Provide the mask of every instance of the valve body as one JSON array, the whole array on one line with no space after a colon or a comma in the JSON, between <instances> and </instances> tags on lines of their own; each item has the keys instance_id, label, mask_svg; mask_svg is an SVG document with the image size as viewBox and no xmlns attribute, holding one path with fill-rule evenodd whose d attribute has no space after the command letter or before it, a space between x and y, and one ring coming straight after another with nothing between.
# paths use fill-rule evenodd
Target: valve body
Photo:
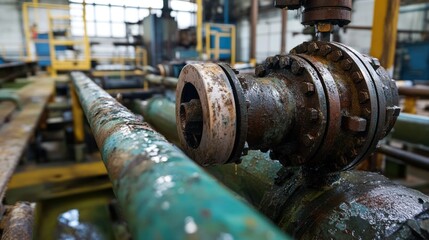
<instances>
[{"instance_id":1,"label":"valve body","mask_svg":"<svg viewBox=\"0 0 429 240\"><path fill-rule=\"evenodd\" d=\"M400 111L396 85L376 59L361 54L349 47L339 43L315 41L301 44L292 50L290 54L270 57L261 65L257 66L255 75L241 74L224 64L190 64L183 69L178 84L176 113L179 136L183 148L194 160L204 165L238 162L245 148L271 151L271 158L278 160L285 166L303 166L311 170L330 172L348 169L355 165L374 150L379 140L391 130Z\"/></svg>"}]
</instances>

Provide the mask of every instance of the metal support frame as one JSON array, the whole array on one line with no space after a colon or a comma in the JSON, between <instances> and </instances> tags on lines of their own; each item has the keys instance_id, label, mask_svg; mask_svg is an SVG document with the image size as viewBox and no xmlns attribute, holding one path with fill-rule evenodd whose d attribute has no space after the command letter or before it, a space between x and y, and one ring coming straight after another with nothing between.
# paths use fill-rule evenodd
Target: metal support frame
<instances>
[{"instance_id":1,"label":"metal support frame","mask_svg":"<svg viewBox=\"0 0 429 240\"><path fill-rule=\"evenodd\" d=\"M89 70L91 66L90 46L86 28L86 5L83 1L83 15L82 17L84 33L81 39L61 40L55 39L53 32L55 25L54 21L59 19L62 20L70 20L72 16L66 15L65 16L51 15L52 11L59 11L57 10L69 11L70 7L68 5L26 2L25 2L22 4L23 20L23 24L26 43L27 59L33 59L38 57L36 56L32 56L31 49L30 29L29 18L29 9L32 8L36 10L36 17L39 9L47 10L48 14L48 36L49 36L48 40L43 40L37 39L32 41L40 43L48 43L50 49L51 71L51 76L56 76L57 71L84 70ZM56 56L56 46L76 46L78 45L83 46L83 50L84 56L82 60L59 60Z\"/></svg>"},{"instance_id":2,"label":"metal support frame","mask_svg":"<svg viewBox=\"0 0 429 240\"><path fill-rule=\"evenodd\" d=\"M169 143L161 136L100 88L82 73L74 72L72 76L76 91L99 147L111 180L113 184L113 189L119 202L129 226L130 231L134 239L153 238L216 238L221 237L225 234L233 238L260 239L286 239L285 235L254 210L242 202L238 200L228 191L209 176L183 153Z\"/></svg>"},{"instance_id":3,"label":"metal support frame","mask_svg":"<svg viewBox=\"0 0 429 240\"><path fill-rule=\"evenodd\" d=\"M397 159L405 163L418 168L421 169L429 171L429 158L412 152L410 152L397 148L387 145L381 145L379 149L378 147L378 152L390 157Z\"/></svg>"},{"instance_id":4,"label":"metal support frame","mask_svg":"<svg viewBox=\"0 0 429 240\"><path fill-rule=\"evenodd\" d=\"M203 36L202 32L203 24L203 0L196 0L197 6L197 44L196 49L199 54L201 54L203 51Z\"/></svg>"},{"instance_id":5,"label":"metal support frame","mask_svg":"<svg viewBox=\"0 0 429 240\"><path fill-rule=\"evenodd\" d=\"M259 9L258 0L252 0L251 5L251 17L250 36L250 56L249 60L252 65L256 67L256 53L257 29L258 13Z\"/></svg>"},{"instance_id":6,"label":"metal support frame","mask_svg":"<svg viewBox=\"0 0 429 240\"><path fill-rule=\"evenodd\" d=\"M215 61L220 59L220 54L225 53L230 53L230 62L231 66L234 66L236 61L236 29L235 25L229 24L223 24L205 23L206 45L206 54L210 59L213 51ZM220 49L220 37L231 37L231 49ZM219 31L213 31L210 27L215 26L226 30L221 32ZM211 49L211 36L215 36L215 47Z\"/></svg>"},{"instance_id":7,"label":"metal support frame","mask_svg":"<svg viewBox=\"0 0 429 240\"><path fill-rule=\"evenodd\" d=\"M370 55L379 59L382 66L386 68L387 70L392 71L394 60L396 45L398 18L399 14L400 0L376 0L374 4L374 14L372 32L372 37L371 44Z\"/></svg>"}]
</instances>

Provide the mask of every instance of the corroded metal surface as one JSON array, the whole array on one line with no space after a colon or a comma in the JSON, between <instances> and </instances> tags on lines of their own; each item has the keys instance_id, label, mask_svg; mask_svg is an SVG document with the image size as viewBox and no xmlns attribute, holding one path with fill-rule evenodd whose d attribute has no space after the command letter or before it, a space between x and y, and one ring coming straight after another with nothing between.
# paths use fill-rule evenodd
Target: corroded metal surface
<instances>
[{"instance_id":1,"label":"corroded metal surface","mask_svg":"<svg viewBox=\"0 0 429 240\"><path fill-rule=\"evenodd\" d=\"M10 121L6 124L1 125L0 132L0 160L1 164L0 171L0 196L3 197L3 194L6 188L7 183L12 175L28 143L36 128L40 118L46 106L48 101L54 90L54 83L53 79L46 78L42 79L38 79L34 82L25 86L25 87L18 92L22 102L22 109L10 119Z\"/></svg>"},{"instance_id":2,"label":"corroded metal surface","mask_svg":"<svg viewBox=\"0 0 429 240\"><path fill-rule=\"evenodd\" d=\"M246 155L241 157L241 164L231 165L208 166L204 169L222 183L245 199L254 206L258 206L265 192L270 189L273 184L276 177L276 172L278 172L282 166L278 161L273 161L269 158L269 154L251 150ZM167 138L167 140L173 143L179 143L176 127L175 114L175 104L169 100L164 98L154 98L143 102L137 101L137 112L143 115L145 122L149 123L157 131Z\"/></svg>"},{"instance_id":3,"label":"corroded metal surface","mask_svg":"<svg viewBox=\"0 0 429 240\"><path fill-rule=\"evenodd\" d=\"M256 212L234 197L181 152L169 143L161 136L97 86L89 79L81 73L72 73L73 81L82 106L92 129L113 185L114 190L129 225L130 231L134 239L173 238L203 238L207 239L218 238L274 239L285 239L284 235Z\"/></svg>"},{"instance_id":4,"label":"corroded metal surface","mask_svg":"<svg viewBox=\"0 0 429 240\"><path fill-rule=\"evenodd\" d=\"M33 239L32 235L33 231L33 221L34 215L33 217L34 210L33 206L27 202L19 202L12 206L6 206L6 211L2 218L1 223L2 232L1 239L4 240L29 240Z\"/></svg>"},{"instance_id":5,"label":"corroded metal surface","mask_svg":"<svg viewBox=\"0 0 429 240\"><path fill-rule=\"evenodd\" d=\"M343 173L339 176L332 175L325 179L311 175L301 175L299 171L295 172L282 170L279 162L270 160L267 153L251 150L247 155L242 157L242 162L238 165L227 164L229 165L210 166L205 169L220 181L253 205L257 206L276 223L280 224L285 231L298 237L314 239L381 239L383 231L387 233L391 239L414 238L420 236L427 236L428 227L424 227L429 217L428 207L427 197L419 192L394 184L379 174L352 171ZM160 111L174 112L174 104L163 99L169 107L163 106ZM175 125L174 119L162 126ZM152 118L162 116L157 111ZM312 181L306 181L303 177L311 177ZM162 99L154 99L153 102L161 101ZM312 214L313 210L317 214L321 215ZM297 226L301 229L296 230Z\"/></svg>"},{"instance_id":6,"label":"corroded metal surface","mask_svg":"<svg viewBox=\"0 0 429 240\"><path fill-rule=\"evenodd\" d=\"M247 155L243 156L240 164L229 164L214 166L209 166L204 169L230 189L245 199L254 206L258 207L265 193L271 189L274 184L274 181L277 176L276 173L281 169L282 165L277 161L273 161L269 158L269 154L258 151L250 150Z\"/></svg>"},{"instance_id":7,"label":"corroded metal surface","mask_svg":"<svg viewBox=\"0 0 429 240\"><path fill-rule=\"evenodd\" d=\"M253 205L258 206L264 193L273 185L276 174L282 166L278 161L273 161L269 158L269 154L251 150L246 155L241 157L241 164L212 166L206 167L205 170L207 171L226 186L244 198ZM137 112L143 115L145 122L149 123L157 131L167 138L167 140L173 143L179 143L176 127L175 114L175 104L169 100L164 98L155 98L141 102L137 102L138 107Z\"/></svg>"},{"instance_id":8,"label":"corroded metal surface","mask_svg":"<svg viewBox=\"0 0 429 240\"><path fill-rule=\"evenodd\" d=\"M305 1L293 0L276 0L274 4L276 8L286 8L286 6L289 10L298 9L303 7L302 20L302 24L309 25L314 25L321 22L335 24L342 26L348 24L351 19L352 4L352 0L327 0L323 1L317 0L309 0Z\"/></svg>"},{"instance_id":9,"label":"corroded metal surface","mask_svg":"<svg viewBox=\"0 0 429 240\"><path fill-rule=\"evenodd\" d=\"M261 210L289 234L298 239L383 239L387 238L396 239L424 239L428 236L429 226L427 222L429 218L429 197L419 192L394 183L376 173L353 171L342 172L339 176L332 176L333 182L320 185L320 180L304 176L301 171L289 169L281 172L277 185L272 192L266 194L260 206ZM411 226L408 232L404 229Z\"/></svg>"},{"instance_id":10,"label":"corroded metal surface","mask_svg":"<svg viewBox=\"0 0 429 240\"><path fill-rule=\"evenodd\" d=\"M337 171L351 168L373 151L378 141L390 131L400 112L396 84L379 64L377 60L360 54L349 47L337 43L314 41L301 44L294 48L290 54L268 57L263 64L258 66L255 71L256 76L237 73L246 102L239 104L234 108L245 105L247 109L247 142L250 149L271 150L271 157L279 161L285 166L304 166L310 171L320 173ZM205 144L189 151L185 140L181 142L186 152L193 152L189 155L205 164L228 163L225 155L209 149L220 144L210 136L222 136L222 141L231 144L233 136L223 134L225 128L206 128L199 138ZM186 79L192 79L186 84L200 85L211 84L212 80L220 78L206 73L213 69L213 64L205 66L200 64L187 66L199 72L192 75L182 71L179 83L183 85ZM217 91L223 91L220 101L206 103L201 105L217 104L221 109L230 111L231 106L222 102L232 102L236 99L232 95L236 90L226 87L219 88L215 85L208 89L199 88L199 95L209 95ZM201 118L204 122L212 121L203 114ZM219 76L231 75L231 73L221 73L217 70ZM183 88L177 88L178 94L183 94ZM217 161L205 161L207 157L211 159L217 158ZM178 123L183 124L182 119L178 118ZM179 137L185 134L179 131Z\"/></svg>"},{"instance_id":11,"label":"corroded metal surface","mask_svg":"<svg viewBox=\"0 0 429 240\"><path fill-rule=\"evenodd\" d=\"M176 112L177 120L180 120L180 124L177 124L177 129L182 147L190 157L203 165L215 164L223 160L225 163L230 158L235 142L237 130L235 105L234 96L228 79L221 67L216 64L210 63L203 64L190 64L184 67L180 75L176 93ZM199 125L197 131L194 129L189 131L182 127L187 126L187 115L185 111L184 105L189 104L193 100L199 101L201 121L192 125Z\"/></svg>"}]
</instances>

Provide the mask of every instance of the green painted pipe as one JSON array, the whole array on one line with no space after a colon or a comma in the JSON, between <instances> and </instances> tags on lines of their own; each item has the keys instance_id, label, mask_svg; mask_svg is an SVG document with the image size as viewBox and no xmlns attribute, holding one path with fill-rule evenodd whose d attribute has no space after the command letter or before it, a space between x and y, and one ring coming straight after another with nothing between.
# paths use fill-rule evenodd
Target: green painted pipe
<instances>
[{"instance_id":1,"label":"green painted pipe","mask_svg":"<svg viewBox=\"0 0 429 240\"><path fill-rule=\"evenodd\" d=\"M159 97L155 97L144 101L138 100L134 101L134 111L140 114L144 117L145 122L149 123L153 128L167 138L171 142L179 146L179 141L177 132L176 128L175 113L175 104L169 100L165 98Z\"/></svg>"},{"instance_id":2,"label":"green painted pipe","mask_svg":"<svg viewBox=\"0 0 429 240\"><path fill-rule=\"evenodd\" d=\"M346 171L325 176L321 176L316 173L309 175L298 168L289 168L284 170L272 191L267 193L261 203L260 210L268 216L281 228L296 239L429 239L429 226L427 222L429 218L429 196L415 190L397 184L377 173L358 171Z\"/></svg>"},{"instance_id":3,"label":"green painted pipe","mask_svg":"<svg viewBox=\"0 0 429 240\"><path fill-rule=\"evenodd\" d=\"M229 164L206 167L205 170L229 188L245 199L254 206L258 206L263 196L272 186L277 173L282 166L278 161L274 161L269 158L269 154L250 150L248 154L242 157L242 163L238 165ZM134 110L143 116L145 121L151 125L157 131L167 138L171 142L180 146L176 128L175 103L165 98L160 97L156 97L145 101L140 101L136 100Z\"/></svg>"},{"instance_id":4,"label":"green painted pipe","mask_svg":"<svg viewBox=\"0 0 429 240\"><path fill-rule=\"evenodd\" d=\"M3 101L10 101L14 102L19 110L22 109L22 103L20 98L16 91L17 90L7 89L0 89L0 102Z\"/></svg>"},{"instance_id":5,"label":"green painted pipe","mask_svg":"<svg viewBox=\"0 0 429 240\"><path fill-rule=\"evenodd\" d=\"M238 165L229 164L204 168L211 174L228 187L251 203L256 206L284 230L298 239L349 239L357 238L370 239L388 237L395 239L399 236L411 237L416 224L423 224L429 211L429 197L417 191L395 184L379 174L367 172L347 171L331 176L323 176L312 173L311 175L303 174L300 168L284 168L280 171L281 165L276 161L270 160L268 154L257 151L249 151L248 155L242 157L242 163ZM148 110L155 106L163 106L154 111L143 111L143 115L148 117L155 124L159 116L163 123L162 127L175 126L174 104L167 99L157 98L144 103ZM419 231L429 231L425 225L418 225ZM165 113L169 118L162 117ZM172 134L167 132L168 137ZM158 129L162 132L166 130ZM177 138L173 140L178 142Z\"/></svg>"},{"instance_id":6,"label":"green painted pipe","mask_svg":"<svg viewBox=\"0 0 429 240\"><path fill-rule=\"evenodd\" d=\"M245 199L250 203L258 208L264 196L273 186L278 172L283 166L277 161L271 160L268 153L263 153L259 151L253 151L253 150L241 158L242 162L239 164L228 164L204 167L208 172L222 183Z\"/></svg>"},{"instance_id":7,"label":"green painted pipe","mask_svg":"<svg viewBox=\"0 0 429 240\"><path fill-rule=\"evenodd\" d=\"M134 239L284 239L288 238L282 232L262 216L244 203L236 199L228 190L221 186L183 153L164 139L161 135L153 130L99 87L82 73L74 71L71 76L80 102L90 125L113 185L113 189L122 209L130 231Z\"/></svg>"},{"instance_id":8,"label":"green painted pipe","mask_svg":"<svg viewBox=\"0 0 429 240\"><path fill-rule=\"evenodd\" d=\"M421 144L429 147L429 117L411 114L401 113L398 118L394 126L393 130L391 134L392 138L411 143L416 144Z\"/></svg>"}]
</instances>

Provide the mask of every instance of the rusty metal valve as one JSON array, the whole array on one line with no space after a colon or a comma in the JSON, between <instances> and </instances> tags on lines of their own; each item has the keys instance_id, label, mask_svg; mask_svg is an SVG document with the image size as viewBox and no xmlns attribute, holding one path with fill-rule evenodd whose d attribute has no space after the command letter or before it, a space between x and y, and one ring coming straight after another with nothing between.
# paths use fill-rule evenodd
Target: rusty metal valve
<instances>
[{"instance_id":1,"label":"rusty metal valve","mask_svg":"<svg viewBox=\"0 0 429 240\"><path fill-rule=\"evenodd\" d=\"M287 55L279 55L267 58L265 62L257 67L254 75L239 74L227 65L210 63L188 65L182 70L177 89L176 117L179 136L183 148L188 155L202 165L222 164L239 161L246 143L250 149L269 150L272 158L278 160L285 166L303 166L316 171L331 172L351 168L373 151L378 143L391 129L399 113L397 88L395 83L373 58L362 55L351 48L340 43L317 41L303 43L296 47Z\"/></svg>"}]
</instances>

